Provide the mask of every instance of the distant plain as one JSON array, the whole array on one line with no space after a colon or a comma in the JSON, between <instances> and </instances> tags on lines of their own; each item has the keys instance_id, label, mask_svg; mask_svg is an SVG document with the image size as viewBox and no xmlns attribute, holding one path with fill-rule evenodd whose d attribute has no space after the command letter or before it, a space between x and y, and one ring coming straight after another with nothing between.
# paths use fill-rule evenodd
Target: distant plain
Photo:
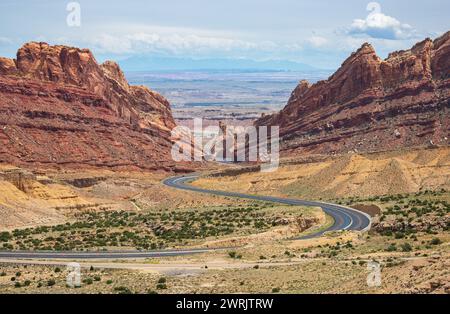
<instances>
[{"instance_id":1,"label":"distant plain","mask_svg":"<svg viewBox=\"0 0 450 314\"><path fill-rule=\"evenodd\" d=\"M330 72L325 70L297 71L283 71L208 70L196 71L132 72L127 72L126 76L132 85L144 85L164 95L171 102L174 116L179 125L191 126L193 117L204 117L204 125L217 125L219 121L240 125L250 125L255 118L259 118L263 114L267 114L275 112L283 108L286 104L292 91L297 85L299 80L306 79L312 83L327 78Z\"/></svg>"}]
</instances>

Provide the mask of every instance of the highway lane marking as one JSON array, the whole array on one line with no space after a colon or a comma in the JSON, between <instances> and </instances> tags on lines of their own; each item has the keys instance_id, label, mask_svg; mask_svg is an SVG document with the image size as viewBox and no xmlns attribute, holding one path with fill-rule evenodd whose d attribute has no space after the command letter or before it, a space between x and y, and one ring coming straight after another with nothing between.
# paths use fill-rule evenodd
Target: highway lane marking
<instances>
[{"instance_id":1,"label":"highway lane marking","mask_svg":"<svg viewBox=\"0 0 450 314\"><path fill-rule=\"evenodd\" d=\"M350 222L342 228L337 229L340 230L347 230L355 224L354 217L357 221L357 223L354 227L357 231L362 225L362 218L358 215L363 215L367 217L369 222L369 226L364 229L366 229L371 225L371 218L366 214L357 210L334 204L289 199L285 199L273 197L260 196L256 196L232 192L212 190L209 190L186 185L185 182L191 179L200 178L196 175L194 176L179 177L166 180L165 183L173 187L185 190L231 197L239 197L258 200L269 201L294 205L311 206L316 206L320 207L327 206L331 206L328 210L335 213L340 213L336 215L343 224L342 216L347 217ZM332 215L334 219L337 217Z\"/></svg>"},{"instance_id":2,"label":"highway lane marking","mask_svg":"<svg viewBox=\"0 0 450 314\"><path fill-rule=\"evenodd\" d=\"M360 215L365 216L368 221L368 225L363 229L359 231L363 231L370 230L370 229L372 222L372 217L368 214L359 210L353 208L340 205L333 204L329 203L322 203L325 204L333 206L337 206L350 212L356 213L359 220L361 220L361 224L362 224L362 221ZM357 227L361 227L361 225L360 225Z\"/></svg>"},{"instance_id":3,"label":"highway lane marking","mask_svg":"<svg viewBox=\"0 0 450 314\"><path fill-rule=\"evenodd\" d=\"M237 247L224 247L222 248L212 248L180 250L153 251L131 252L117 252L119 251L111 252L106 251L104 252L53 252L49 251L45 252L36 252L28 251L30 252L18 251L6 251L0 252L0 258L5 258L10 259L14 258L33 259L75 259L122 259L145 258L154 258L168 256L179 256L188 255L233 249Z\"/></svg>"},{"instance_id":4,"label":"highway lane marking","mask_svg":"<svg viewBox=\"0 0 450 314\"><path fill-rule=\"evenodd\" d=\"M341 229L343 230L347 230L351 227L353 223L353 219L351 215L348 214L348 213L341 209L337 208L333 208L330 210L334 210L339 212L348 217L350 220L349 224L343 228Z\"/></svg>"}]
</instances>

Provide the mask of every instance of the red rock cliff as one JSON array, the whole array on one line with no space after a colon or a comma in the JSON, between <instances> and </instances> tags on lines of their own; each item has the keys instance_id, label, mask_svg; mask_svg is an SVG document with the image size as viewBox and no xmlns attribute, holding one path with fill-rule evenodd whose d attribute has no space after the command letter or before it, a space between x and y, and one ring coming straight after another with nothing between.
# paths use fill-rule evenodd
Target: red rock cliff
<instances>
[{"instance_id":1,"label":"red rock cliff","mask_svg":"<svg viewBox=\"0 0 450 314\"><path fill-rule=\"evenodd\" d=\"M175 168L170 156L171 141L170 132L175 125L169 103L165 98L143 86L130 86L116 63L109 61L99 65L89 50L62 46L51 46L45 43L32 42L24 45L18 52L16 60L0 58L0 162L22 165L39 166L87 166L132 169L159 169L170 170Z\"/></svg>"},{"instance_id":2,"label":"red rock cliff","mask_svg":"<svg viewBox=\"0 0 450 314\"><path fill-rule=\"evenodd\" d=\"M319 82L311 86L308 82L302 80L293 92L286 107L277 114L263 117L257 121L256 125L279 125L282 138L282 150L309 153L341 153L351 151L375 151L426 145L448 145L450 119L449 115L450 99L450 31L434 41L427 39L417 44L409 50L391 53L386 60L380 59L370 44L365 44L348 58L337 71L327 80Z\"/></svg>"}]
</instances>

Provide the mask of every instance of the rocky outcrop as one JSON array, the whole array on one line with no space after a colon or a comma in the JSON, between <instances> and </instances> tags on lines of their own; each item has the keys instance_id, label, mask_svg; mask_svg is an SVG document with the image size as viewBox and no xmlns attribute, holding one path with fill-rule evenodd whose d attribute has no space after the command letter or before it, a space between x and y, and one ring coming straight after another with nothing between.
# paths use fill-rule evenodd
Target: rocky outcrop
<instances>
[{"instance_id":1,"label":"rocky outcrop","mask_svg":"<svg viewBox=\"0 0 450 314\"><path fill-rule=\"evenodd\" d=\"M23 192L27 192L26 188L27 184L27 182L32 181L36 181L36 175L31 172L25 170L19 169L9 169L11 170L0 171L0 180L3 180L11 183L18 189Z\"/></svg>"},{"instance_id":2,"label":"rocky outcrop","mask_svg":"<svg viewBox=\"0 0 450 314\"><path fill-rule=\"evenodd\" d=\"M0 162L18 165L74 167L102 167L126 169L157 169L172 170L175 166L170 157L171 142L170 131L175 125L169 103L165 98L143 86L130 86L116 63L109 61L99 65L90 50L61 46L51 46L45 43L32 42L24 45L18 52L16 60L0 58Z\"/></svg>"},{"instance_id":3,"label":"rocky outcrop","mask_svg":"<svg viewBox=\"0 0 450 314\"><path fill-rule=\"evenodd\" d=\"M427 145L448 145L450 96L450 32L435 40L427 39L417 44L409 50L391 53L386 60L379 59L371 45L366 43L348 58L337 71L327 80L319 82L311 86L308 82L302 80L293 92L286 107L279 113L263 117L256 121L256 125L279 125L282 138L282 149L289 152L316 153L345 153L351 151L375 151Z\"/></svg>"}]
</instances>

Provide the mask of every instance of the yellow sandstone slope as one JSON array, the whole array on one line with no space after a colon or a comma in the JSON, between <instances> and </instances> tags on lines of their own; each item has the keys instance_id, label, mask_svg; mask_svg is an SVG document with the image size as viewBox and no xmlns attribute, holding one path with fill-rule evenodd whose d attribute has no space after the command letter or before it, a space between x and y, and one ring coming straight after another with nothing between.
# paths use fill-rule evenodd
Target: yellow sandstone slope
<instances>
[{"instance_id":1,"label":"yellow sandstone slope","mask_svg":"<svg viewBox=\"0 0 450 314\"><path fill-rule=\"evenodd\" d=\"M63 215L62 211L67 209L88 207L94 205L80 197L67 186L56 184L52 184L44 185L37 181L36 178L29 174L23 174L21 170L16 168L7 168L3 167L0 171L0 227L3 229L59 223L64 222L67 218Z\"/></svg>"},{"instance_id":2,"label":"yellow sandstone slope","mask_svg":"<svg viewBox=\"0 0 450 314\"><path fill-rule=\"evenodd\" d=\"M276 195L290 195L308 198L328 198L358 196L367 196L404 193L414 193L422 189L450 189L450 148L439 148L361 155L357 154L345 155L321 161L281 166L276 172L270 173L253 172L241 174L237 178L232 176L213 177L198 180L195 184L204 187L235 191Z\"/></svg>"}]
</instances>

